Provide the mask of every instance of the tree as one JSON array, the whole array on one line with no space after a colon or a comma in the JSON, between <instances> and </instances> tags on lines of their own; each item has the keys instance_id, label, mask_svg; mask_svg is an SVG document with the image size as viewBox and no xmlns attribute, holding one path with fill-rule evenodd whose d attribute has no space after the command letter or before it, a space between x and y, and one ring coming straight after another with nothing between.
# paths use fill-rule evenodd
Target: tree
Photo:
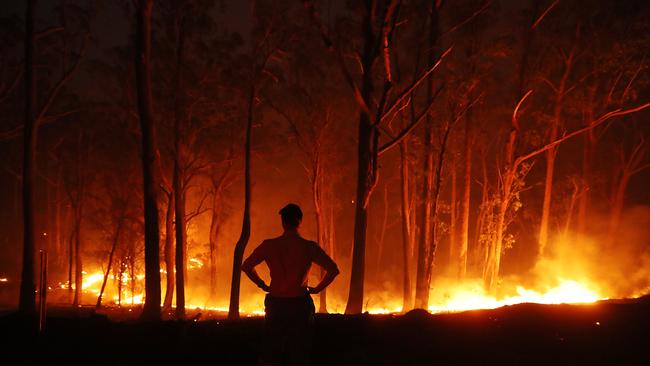
<instances>
[{"instance_id":1,"label":"tree","mask_svg":"<svg viewBox=\"0 0 650 366\"><path fill-rule=\"evenodd\" d=\"M19 308L22 313L31 314L36 312L35 301L35 287L34 248L35 244L34 211L34 198L35 156L38 127L33 113L35 96L34 73L34 12L35 0L27 0L26 5L25 59L25 92L26 92L23 166L23 265L21 277L20 297Z\"/></svg>"},{"instance_id":2,"label":"tree","mask_svg":"<svg viewBox=\"0 0 650 366\"><path fill-rule=\"evenodd\" d=\"M23 264L21 279L19 309L22 313L31 314L35 313L35 301L34 252L36 244L35 223L35 212L36 162L36 155L39 127L44 124L53 122L75 112L71 111L55 114L51 113L52 106L66 84L74 74L85 53L85 42L87 33L81 30L83 40L79 49L76 54L67 49L63 54L70 52L74 55L73 63L64 63L62 72L45 95L43 104L38 105L36 101L36 81L34 64L36 45L36 40L43 39L55 34L66 36L65 18L63 15L64 26L52 27L41 32L35 33L34 26L35 0L29 0L26 4L26 19L24 68L25 82L25 106L24 125L5 135L14 136L22 130L23 134L23 175L22 179L23 189Z\"/></svg>"},{"instance_id":3,"label":"tree","mask_svg":"<svg viewBox=\"0 0 650 366\"><path fill-rule=\"evenodd\" d=\"M154 2L153 0L138 0L136 7L137 24L136 29L136 75L138 102L138 109L141 129L142 147L142 164L144 192L145 246L145 302L141 318L145 320L159 321L161 317L160 303L161 297L160 281L159 248L158 201L158 186L156 176L154 171L158 157L152 101L151 86L151 19Z\"/></svg>"}]
</instances>

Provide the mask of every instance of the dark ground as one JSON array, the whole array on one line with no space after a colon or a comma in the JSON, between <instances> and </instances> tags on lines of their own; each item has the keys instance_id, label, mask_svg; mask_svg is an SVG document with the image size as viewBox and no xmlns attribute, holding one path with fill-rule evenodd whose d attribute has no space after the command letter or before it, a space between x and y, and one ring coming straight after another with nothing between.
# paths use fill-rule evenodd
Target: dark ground
<instances>
[{"instance_id":1,"label":"dark ground","mask_svg":"<svg viewBox=\"0 0 650 366\"><path fill-rule=\"evenodd\" d=\"M573 364L650 365L650 296L636 300L608 301L592 305L546 305L524 304L496 309L453 314L431 315L418 311L403 315L317 315L313 365L411 365L476 364L524 365L533 364ZM23 321L13 313L0 317L0 365L36 364L59 365L133 365L137 364L216 365L255 365L260 334L263 323L263 318L244 318L235 322L221 320L197 321L167 321L157 324L144 324L131 321L110 321L104 316L71 317L53 309L46 333L40 337L30 336Z\"/></svg>"}]
</instances>

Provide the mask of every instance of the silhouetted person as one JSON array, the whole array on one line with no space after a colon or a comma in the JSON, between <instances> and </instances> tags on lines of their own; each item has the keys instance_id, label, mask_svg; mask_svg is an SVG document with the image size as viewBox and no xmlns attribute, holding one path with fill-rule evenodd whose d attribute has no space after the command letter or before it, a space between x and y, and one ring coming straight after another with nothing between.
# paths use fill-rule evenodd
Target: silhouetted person
<instances>
[{"instance_id":1,"label":"silhouetted person","mask_svg":"<svg viewBox=\"0 0 650 366\"><path fill-rule=\"evenodd\" d=\"M299 205L290 203L280 210L284 232L281 236L263 241L243 263L242 269L257 286L268 293L265 299L265 325L261 357L261 365L278 365L284 362L290 365L308 365L311 342L311 333L315 308L310 294L317 294L329 285L339 273L337 265L315 242L302 238L298 231L303 216ZM326 273L317 286L307 287L307 276L312 262L324 268ZM269 286L255 272L255 267L263 261L269 266L271 281Z\"/></svg>"}]
</instances>

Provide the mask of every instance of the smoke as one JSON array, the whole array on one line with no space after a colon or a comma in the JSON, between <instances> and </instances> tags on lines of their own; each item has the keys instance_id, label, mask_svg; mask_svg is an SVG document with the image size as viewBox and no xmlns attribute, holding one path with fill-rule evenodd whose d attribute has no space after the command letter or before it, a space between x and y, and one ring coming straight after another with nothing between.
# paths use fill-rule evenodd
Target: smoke
<instances>
[{"instance_id":1,"label":"smoke","mask_svg":"<svg viewBox=\"0 0 650 366\"><path fill-rule=\"evenodd\" d=\"M621 223L616 231L611 230L606 216L591 213L589 230L593 234L585 235L570 233L555 235L545 256L538 260L533 270L534 279L537 285L550 285L561 279L569 279L588 284L607 297L611 298L634 297L647 293L650 289L650 206L634 206L623 212Z\"/></svg>"}]
</instances>

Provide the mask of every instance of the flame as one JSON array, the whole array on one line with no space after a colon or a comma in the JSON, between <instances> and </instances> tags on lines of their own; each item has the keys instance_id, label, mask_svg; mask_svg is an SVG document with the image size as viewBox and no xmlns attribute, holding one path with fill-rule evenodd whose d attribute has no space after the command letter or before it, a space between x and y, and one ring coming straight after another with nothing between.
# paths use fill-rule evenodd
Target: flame
<instances>
[{"instance_id":1,"label":"flame","mask_svg":"<svg viewBox=\"0 0 650 366\"><path fill-rule=\"evenodd\" d=\"M591 303L607 298L602 296L598 292L587 285L574 280L558 279L559 284L542 292L540 291L528 289L522 286L516 286L516 295L506 297L499 299L493 296L486 295L484 290L480 286L468 287L460 287L451 293L448 299L442 303L438 302L430 305L428 310L433 313L448 312L454 312L478 309L492 309L504 306L522 303L555 304L568 304Z\"/></svg>"},{"instance_id":2,"label":"flame","mask_svg":"<svg viewBox=\"0 0 650 366\"><path fill-rule=\"evenodd\" d=\"M550 286L543 290L535 289L530 289L520 285L515 287L515 293L509 296L498 297L487 294L480 283L469 281L440 289L434 288L428 309L431 313L454 312L483 309L490 309L522 303L555 304L562 304L593 303L607 298L586 282L581 282L577 280L558 278L555 286ZM121 304L132 305L141 305L144 300L144 295L141 289L132 294L129 286L125 285L131 280L127 274L123 272ZM371 306L364 310L371 314L393 314L403 312L401 304L397 299L390 299L376 306ZM84 275L83 288L84 293L98 294L104 275L101 270ZM250 301L240 304L241 313L245 316L264 316L262 301ZM185 308L227 313L228 307L208 306L204 304L188 303ZM344 308L343 304L332 304L335 313L340 313ZM110 298L117 305L119 297L113 288ZM142 273L135 276L136 281L140 282L145 278ZM65 288L68 284L60 284L60 288ZM115 281L115 276L110 276L111 280ZM193 263L201 263L198 259ZM257 298L248 300L261 300Z\"/></svg>"}]
</instances>

